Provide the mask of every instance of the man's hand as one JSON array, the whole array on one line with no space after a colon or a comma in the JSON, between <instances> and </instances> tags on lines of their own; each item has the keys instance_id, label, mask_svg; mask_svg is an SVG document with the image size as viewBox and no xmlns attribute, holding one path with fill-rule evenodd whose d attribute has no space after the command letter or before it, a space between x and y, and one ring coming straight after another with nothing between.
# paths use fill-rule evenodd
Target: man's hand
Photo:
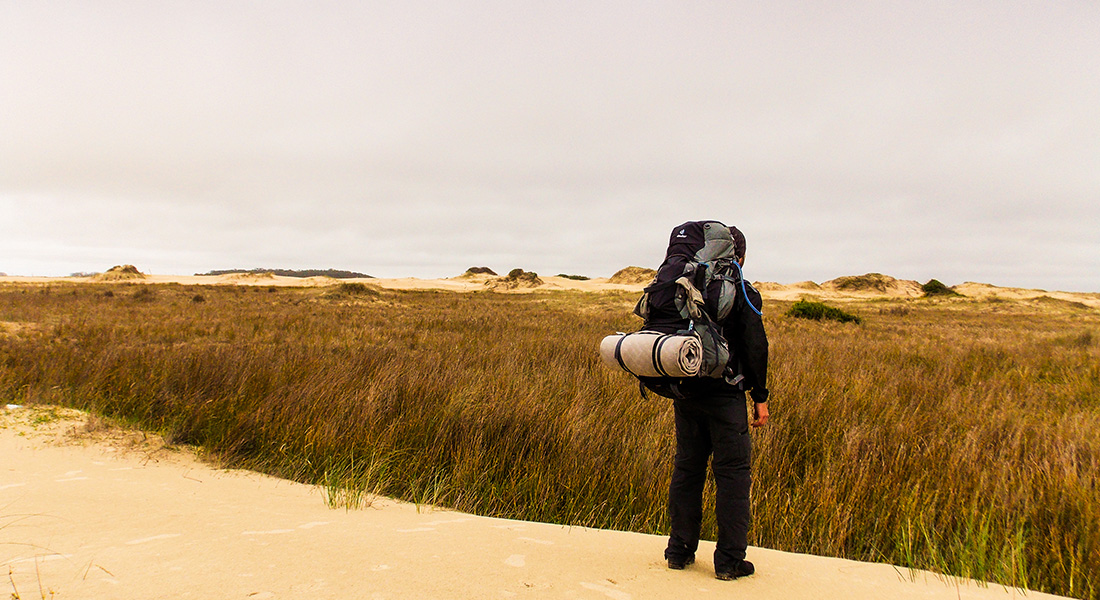
<instances>
[{"instance_id":1,"label":"man's hand","mask_svg":"<svg viewBox=\"0 0 1100 600\"><path fill-rule=\"evenodd\" d=\"M766 424L769 418L768 403L754 403L754 412L753 410L754 418L750 425L755 428L760 427Z\"/></svg>"}]
</instances>

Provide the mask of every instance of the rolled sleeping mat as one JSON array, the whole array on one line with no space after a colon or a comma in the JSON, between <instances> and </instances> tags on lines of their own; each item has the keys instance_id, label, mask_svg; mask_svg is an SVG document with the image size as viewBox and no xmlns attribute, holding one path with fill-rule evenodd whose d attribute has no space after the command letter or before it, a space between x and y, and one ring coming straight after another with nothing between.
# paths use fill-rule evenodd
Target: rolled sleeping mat
<instances>
[{"instance_id":1,"label":"rolled sleeping mat","mask_svg":"<svg viewBox=\"0 0 1100 600\"><path fill-rule=\"evenodd\" d=\"M697 376L702 363L703 351L699 338L694 335L663 334L659 332L643 330L634 333L609 335L601 341L600 354L604 363L614 368L620 368L636 376L647 377L668 377L679 378Z\"/></svg>"}]
</instances>

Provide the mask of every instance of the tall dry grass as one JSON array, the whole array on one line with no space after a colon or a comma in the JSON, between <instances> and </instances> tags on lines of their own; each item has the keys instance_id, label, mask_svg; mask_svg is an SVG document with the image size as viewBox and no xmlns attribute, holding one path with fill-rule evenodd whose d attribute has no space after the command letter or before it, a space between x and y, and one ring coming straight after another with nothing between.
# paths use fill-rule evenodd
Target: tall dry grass
<instances>
[{"instance_id":1,"label":"tall dry grass","mask_svg":"<svg viewBox=\"0 0 1100 600\"><path fill-rule=\"evenodd\" d=\"M651 532L666 532L665 501L673 443L670 406L661 399L642 401L630 377L604 368L595 357L598 340L609 331L634 329L633 295L561 293L517 296L490 293L386 292L371 288L303 289L115 285L31 286L0 286L0 380L0 401L62 403L125 419L167 433L173 441L199 444L231 463L325 485L331 502L356 504L377 493L492 515ZM865 318L864 325L810 322L782 316L788 305L769 302L766 320L772 342L772 423L754 434L754 545L894 563L1085 598L1100 598L1100 469L1100 314L1092 309L1049 303L981 303L962 299L851 303L845 308ZM707 519L704 535L714 536L714 521Z\"/></svg>"}]
</instances>

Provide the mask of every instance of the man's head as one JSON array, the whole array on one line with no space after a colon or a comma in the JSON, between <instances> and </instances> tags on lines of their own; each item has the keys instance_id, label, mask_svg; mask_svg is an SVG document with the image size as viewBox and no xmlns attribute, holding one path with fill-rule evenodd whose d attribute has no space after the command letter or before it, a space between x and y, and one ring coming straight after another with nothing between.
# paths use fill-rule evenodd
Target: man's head
<instances>
[{"instance_id":1,"label":"man's head","mask_svg":"<svg viewBox=\"0 0 1100 600\"><path fill-rule=\"evenodd\" d=\"M739 229L734 226L728 226L729 230L734 243L734 252L739 264L744 264L746 249L746 243L744 235Z\"/></svg>"}]
</instances>

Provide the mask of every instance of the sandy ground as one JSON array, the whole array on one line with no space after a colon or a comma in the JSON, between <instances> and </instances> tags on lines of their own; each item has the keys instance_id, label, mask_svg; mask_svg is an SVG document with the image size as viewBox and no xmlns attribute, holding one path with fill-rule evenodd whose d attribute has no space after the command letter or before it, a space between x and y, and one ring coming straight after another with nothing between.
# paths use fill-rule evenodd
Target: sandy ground
<instances>
[{"instance_id":1,"label":"sandy ground","mask_svg":"<svg viewBox=\"0 0 1100 600\"><path fill-rule=\"evenodd\" d=\"M0 592L20 598L100 598L123 599L190 598L365 598L554 598L626 600L696 597L774 599L1008 599L1025 597L1021 591L938 577L888 566L751 548L748 553L759 569L756 575L728 583L712 578L712 543L703 543L697 564L682 572L668 571L661 558L664 537L488 518L380 499L359 510L329 509L320 489L249 472L218 470L199 461L189 450L166 448L156 436L87 424L82 413L25 408L0 408ZM1054 597L1029 591L1027 599Z\"/></svg>"}]
</instances>

